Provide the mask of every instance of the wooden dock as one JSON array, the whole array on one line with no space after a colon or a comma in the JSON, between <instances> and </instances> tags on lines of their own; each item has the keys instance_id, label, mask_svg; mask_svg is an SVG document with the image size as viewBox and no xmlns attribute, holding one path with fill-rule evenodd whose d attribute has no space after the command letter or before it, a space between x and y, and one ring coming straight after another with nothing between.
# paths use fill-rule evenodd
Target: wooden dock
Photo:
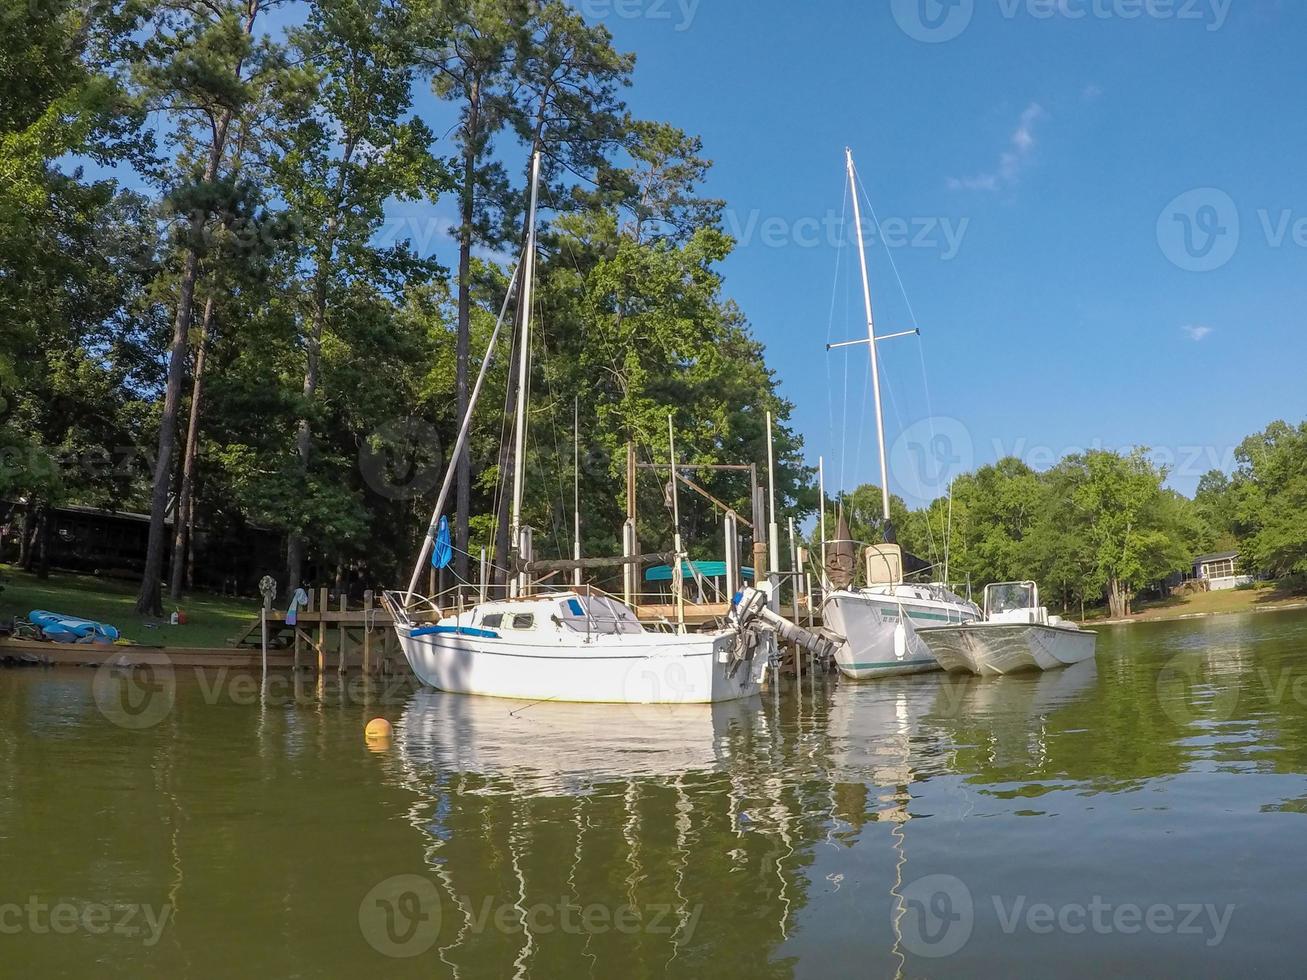
<instances>
[{"instance_id":1,"label":"wooden dock","mask_svg":"<svg viewBox=\"0 0 1307 980\"><path fill-rule=\"evenodd\" d=\"M297 612L296 623L288 623L283 609L268 612L268 665L270 669L311 671L320 675L356 671L366 674L395 674L409 671L393 629L393 618L371 591L366 593L362 604L352 607L343 595L332 602L327 588L310 593L310 604ZM243 632L220 648L170 647L140 645L76 644L6 639L0 640L0 661L67 666L99 666L110 661L127 666L157 663L162 654L173 667L206 667L260 670L262 666L262 619L253 619ZM686 625L692 630L711 628L727 619L729 603L685 604ZM677 609L674 604L647 603L633 607L642 623L668 626L676 623ZM801 622L809 621L806 600L800 603ZM416 622L434 622L434 613L413 617Z\"/></svg>"}]
</instances>

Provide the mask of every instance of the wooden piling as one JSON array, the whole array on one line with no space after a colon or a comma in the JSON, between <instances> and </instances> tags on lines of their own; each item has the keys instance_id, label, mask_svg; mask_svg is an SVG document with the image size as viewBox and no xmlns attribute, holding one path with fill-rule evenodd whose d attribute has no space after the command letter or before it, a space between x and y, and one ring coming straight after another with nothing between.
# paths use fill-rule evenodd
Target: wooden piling
<instances>
[{"instance_id":1,"label":"wooden piling","mask_svg":"<svg viewBox=\"0 0 1307 980\"><path fill-rule=\"evenodd\" d=\"M328 592L327 588L320 588L318 593L319 625L317 643L317 665L319 677L325 674L326 664L326 633L327 627L326 620L329 607Z\"/></svg>"},{"instance_id":2,"label":"wooden piling","mask_svg":"<svg viewBox=\"0 0 1307 980\"><path fill-rule=\"evenodd\" d=\"M342 674L346 673L347 653L347 646L348 640L345 621L343 615L338 627L339 664L338 673ZM347 612L347 597L343 594L339 600L339 611L343 614Z\"/></svg>"},{"instance_id":3,"label":"wooden piling","mask_svg":"<svg viewBox=\"0 0 1307 980\"><path fill-rule=\"evenodd\" d=\"M364 609L365 613L362 646L362 668L365 675L371 674L371 632L372 616L374 608L374 593L369 589L364 595Z\"/></svg>"}]
</instances>

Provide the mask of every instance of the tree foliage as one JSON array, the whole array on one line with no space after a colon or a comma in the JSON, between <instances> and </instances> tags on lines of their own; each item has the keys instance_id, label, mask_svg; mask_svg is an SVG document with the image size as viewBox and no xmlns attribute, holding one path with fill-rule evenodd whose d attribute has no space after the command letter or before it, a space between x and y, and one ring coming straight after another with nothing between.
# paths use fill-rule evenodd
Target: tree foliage
<instances>
[{"instance_id":1,"label":"tree foliage","mask_svg":"<svg viewBox=\"0 0 1307 980\"><path fill-rule=\"evenodd\" d=\"M466 550L493 549L506 495L501 413L517 383L510 348L526 311L515 308L505 256L521 244L530 158L539 150L543 164L527 472L527 518L539 528L537 553L570 555L573 412L581 416L581 509L587 555L619 552L628 443L643 463L667 465L667 415L677 428L679 459L692 465L765 461L765 413L776 415L780 499L798 514L811 507L810 475L774 376L718 271L734 245L719 227L721 204L698 194L710 166L699 140L667 123L632 119L623 100L635 59L560 0L321 0L293 5L270 0L186 0L160 5L127 0L91 5L53 3L8 9L0 49L0 318L0 495L38 501L121 505L150 512L153 536L139 604L158 610L160 577L171 560L176 584L192 543L182 531L191 512L210 538L238 540L252 528L287 541L285 568L249 568L246 585L270 571L287 587L360 578L375 586L394 582L420 536L472 373L506 300L510 316L472 432L465 497L455 501L470 530ZM390 231L388 218L403 201L452 205L459 215L453 249L428 255ZM662 469L639 473L640 537L647 551L672 540ZM686 491L682 526L695 553L719 552L717 505ZM711 495L751 518L753 492L746 475L703 470L692 475ZM461 119L448 135L434 133L415 109L414 92L430 83ZM68 467L51 462L108 448L129 447L126 467ZM83 178L80 164L115 165L128 184Z\"/></svg>"}]
</instances>

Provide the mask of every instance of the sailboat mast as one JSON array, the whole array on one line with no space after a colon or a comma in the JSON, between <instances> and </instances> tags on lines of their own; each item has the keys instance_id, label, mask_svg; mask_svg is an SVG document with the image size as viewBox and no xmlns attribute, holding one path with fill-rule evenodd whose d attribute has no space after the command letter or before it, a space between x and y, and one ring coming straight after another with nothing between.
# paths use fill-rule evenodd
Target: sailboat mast
<instances>
[{"instance_id":1,"label":"sailboat mast","mask_svg":"<svg viewBox=\"0 0 1307 980\"><path fill-rule=\"evenodd\" d=\"M671 491L671 498L673 510L674 532L674 565L672 578L676 597L678 632L683 635L686 631L684 600L684 580L683 575L685 555L683 551L683 541L680 528L679 509L678 473L675 444L673 415L668 414Z\"/></svg>"},{"instance_id":2,"label":"sailboat mast","mask_svg":"<svg viewBox=\"0 0 1307 980\"><path fill-rule=\"evenodd\" d=\"M523 258L524 270L521 298L521 329L514 443L514 479L510 526L510 550L516 550L520 546L521 514L523 501L527 427L527 404L529 385L530 345L530 330L536 257L537 231L536 224L541 156L538 150L533 154L531 187L526 252Z\"/></svg>"},{"instance_id":3,"label":"sailboat mast","mask_svg":"<svg viewBox=\"0 0 1307 980\"><path fill-rule=\"evenodd\" d=\"M574 528L573 559L579 563L581 559L581 526L580 503L580 476L579 401L579 397L574 400ZM583 574L579 564L574 573L574 585L579 589L583 583Z\"/></svg>"},{"instance_id":4,"label":"sailboat mast","mask_svg":"<svg viewBox=\"0 0 1307 980\"><path fill-rule=\"evenodd\" d=\"M883 516L887 524L890 519L890 497L887 460L877 345L866 255L862 226L859 191L851 148L846 148L847 169L853 202L853 207L868 333L877 429L883 510Z\"/></svg>"}]
</instances>

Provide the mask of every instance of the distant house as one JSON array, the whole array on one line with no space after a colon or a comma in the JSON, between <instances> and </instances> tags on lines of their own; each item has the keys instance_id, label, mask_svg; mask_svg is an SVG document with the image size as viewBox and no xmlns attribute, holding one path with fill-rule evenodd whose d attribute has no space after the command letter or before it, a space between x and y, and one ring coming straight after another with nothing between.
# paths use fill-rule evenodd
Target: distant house
<instances>
[{"instance_id":1,"label":"distant house","mask_svg":"<svg viewBox=\"0 0 1307 980\"><path fill-rule=\"evenodd\" d=\"M50 508L49 562L52 568L127 580L139 578L145 566L149 532L150 515L69 504ZM277 569L282 559L282 539L278 533L243 525L217 528L198 527L193 545L195 585L204 590L256 595L258 578L268 569ZM17 558L17 540L25 502L0 503L0 522L8 520L8 532L0 526L0 560ZM171 554L173 520L166 517L167 542L164 572L166 580Z\"/></svg>"},{"instance_id":2,"label":"distant house","mask_svg":"<svg viewBox=\"0 0 1307 980\"><path fill-rule=\"evenodd\" d=\"M1194 578L1207 581L1209 589L1216 591L1233 589L1242 585L1253 584L1254 576L1239 574L1238 569L1240 554L1237 550L1200 556L1194 560Z\"/></svg>"}]
</instances>

